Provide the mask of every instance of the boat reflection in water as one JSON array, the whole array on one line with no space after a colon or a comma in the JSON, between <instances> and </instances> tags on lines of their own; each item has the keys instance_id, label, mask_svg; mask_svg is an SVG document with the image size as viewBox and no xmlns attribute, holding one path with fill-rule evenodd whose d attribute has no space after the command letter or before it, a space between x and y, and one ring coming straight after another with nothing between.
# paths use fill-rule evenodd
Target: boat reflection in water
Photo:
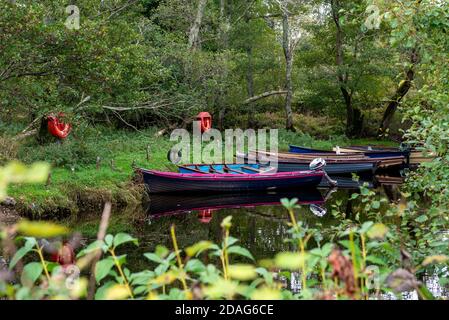
<instances>
[{"instance_id":1,"label":"boat reflection in water","mask_svg":"<svg viewBox=\"0 0 449 320\"><path fill-rule=\"evenodd\" d=\"M265 193L241 193L235 194L231 193L219 194L193 195L176 195L172 194L160 195L152 195L147 210L151 219L159 218L164 216L190 213L197 212L199 221L203 223L210 223L214 211L224 209L232 209L271 206L281 206L280 200L284 198L292 199L297 197L299 205L309 205L311 208L311 212L315 213L320 216L325 215L326 211L322 206L325 202L325 197L319 189L312 189L298 189L294 191L273 192Z\"/></svg>"},{"instance_id":2,"label":"boat reflection in water","mask_svg":"<svg viewBox=\"0 0 449 320\"><path fill-rule=\"evenodd\" d=\"M304 206L309 206L310 212L317 217L324 217L328 211L324 206L325 203L337 189L329 189L323 187L328 187L324 181L318 188L303 188L273 192L244 193L202 194L193 195L189 194L154 194L150 196L150 200L147 206L148 219L152 220L167 216L172 216L186 214L196 213L199 221L204 224L208 224L212 221L214 212L224 209L255 208L258 207L281 206L281 199L285 198L290 199L298 198L298 204ZM357 192L360 186L364 185L369 188L373 188L381 186L385 183L399 184L399 178L389 179L383 176L379 179L369 180L364 179L354 180L349 177L331 177L337 180L338 184L338 190L345 190Z\"/></svg>"}]
</instances>

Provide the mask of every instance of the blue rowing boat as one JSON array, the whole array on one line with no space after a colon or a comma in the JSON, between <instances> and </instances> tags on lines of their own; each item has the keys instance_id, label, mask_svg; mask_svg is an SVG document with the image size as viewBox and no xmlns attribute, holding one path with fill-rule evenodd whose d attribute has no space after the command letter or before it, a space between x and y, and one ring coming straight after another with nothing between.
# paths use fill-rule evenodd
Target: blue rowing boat
<instances>
[{"instance_id":1,"label":"blue rowing boat","mask_svg":"<svg viewBox=\"0 0 449 320\"><path fill-rule=\"evenodd\" d=\"M289 152L293 153L304 154L313 154L317 153L326 154L335 154L335 152L334 151L330 151L315 149L299 146L291 145L289 147Z\"/></svg>"},{"instance_id":2,"label":"blue rowing boat","mask_svg":"<svg viewBox=\"0 0 449 320\"><path fill-rule=\"evenodd\" d=\"M167 193L182 192L195 193L200 192L202 193L252 191L263 191L276 190L305 187L317 187L326 173L322 170L309 170L305 171L272 173L271 169L242 165L232 165L232 168L221 171L218 167L214 168L215 173L205 173L195 168L187 169L191 173L182 173L164 172L142 169L137 169L141 175L149 193ZM249 171L247 168L253 168Z\"/></svg>"},{"instance_id":3,"label":"blue rowing boat","mask_svg":"<svg viewBox=\"0 0 449 320\"><path fill-rule=\"evenodd\" d=\"M273 168L268 166L264 166L259 164L190 164L186 165L178 165L179 173L204 173L202 174L210 173L214 173L243 174L268 173L277 171ZM306 170L310 170L308 166Z\"/></svg>"},{"instance_id":4,"label":"blue rowing boat","mask_svg":"<svg viewBox=\"0 0 449 320\"><path fill-rule=\"evenodd\" d=\"M345 147L340 149L343 154L362 154L370 158L385 158L402 156L406 158L410 156L410 151L408 150L401 151L401 150L393 148L383 149L379 148L363 147ZM290 153L317 155L323 154L334 155L338 154L334 151L322 150L304 147L300 146L290 145L289 150Z\"/></svg>"}]
</instances>

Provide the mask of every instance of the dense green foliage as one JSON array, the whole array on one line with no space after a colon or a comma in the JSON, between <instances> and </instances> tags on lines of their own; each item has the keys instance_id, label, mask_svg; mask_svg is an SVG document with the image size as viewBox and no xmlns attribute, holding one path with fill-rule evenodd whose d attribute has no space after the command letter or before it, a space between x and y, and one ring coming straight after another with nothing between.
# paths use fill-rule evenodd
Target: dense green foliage
<instances>
[{"instance_id":1,"label":"dense green foliage","mask_svg":"<svg viewBox=\"0 0 449 320\"><path fill-rule=\"evenodd\" d=\"M284 95L273 95L248 104L245 99L285 88L285 61L282 49L282 30L278 1L206 1L195 46L188 42L197 11L198 1L179 0L143 1L78 1L80 29L69 29L65 23L72 18L61 4L50 1L3 1L1 5L0 64L0 120L7 122L20 120L24 125L49 112L64 111L78 126L83 122L107 122L122 126L168 125L190 120L199 109L209 111L228 126L241 125L258 125L253 118L254 108L283 115ZM403 6L373 2L381 11L373 18L367 8L371 1L344 2L308 0L291 10L290 32L296 43L292 74L293 91L293 113L325 115L341 127L347 122L348 110L359 110L366 120L358 134L375 134L386 106L409 67L409 53L416 43L405 35L416 28L400 22L404 8L411 7L406 0ZM445 15L432 1L423 1L422 15L433 15L426 9L431 7L436 17ZM428 76L425 71L417 73L412 92L425 87ZM445 25L432 22L433 33L441 32ZM348 107L342 89L350 95L351 101ZM371 18L380 20L379 26L368 23ZM302 130L301 118L296 120L295 126ZM240 116L246 114L248 123L243 123ZM338 26L333 18L333 13L338 14ZM336 58L341 48L341 62ZM398 27L407 28L402 35ZM424 25L419 32L427 32ZM398 121L391 127L396 130ZM438 41L428 35L430 41Z\"/></svg>"}]
</instances>

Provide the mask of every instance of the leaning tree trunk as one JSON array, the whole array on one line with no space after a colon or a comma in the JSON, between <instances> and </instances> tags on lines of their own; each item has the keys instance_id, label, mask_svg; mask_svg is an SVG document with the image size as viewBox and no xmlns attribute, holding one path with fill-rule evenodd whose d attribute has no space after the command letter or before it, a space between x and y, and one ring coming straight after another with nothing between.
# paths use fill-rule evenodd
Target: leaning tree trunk
<instances>
[{"instance_id":1,"label":"leaning tree trunk","mask_svg":"<svg viewBox=\"0 0 449 320\"><path fill-rule=\"evenodd\" d=\"M290 42L290 28L288 18L288 12L283 10L282 16L283 38L283 48L286 64L286 68L285 89L287 93L285 101L286 123L286 129L288 130L295 131L293 124L292 99L293 93L292 78L293 56L293 51Z\"/></svg>"},{"instance_id":2,"label":"leaning tree trunk","mask_svg":"<svg viewBox=\"0 0 449 320\"><path fill-rule=\"evenodd\" d=\"M189 34L189 38L188 42L191 49L195 49L198 47L199 43L199 33L205 8L207 1L208 0L199 0L198 3L197 12L196 17L190 29Z\"/></svg>"},{"instance_id":3,"label":"leaning tree trunk","mask_svg":"<svg viewBox=\"0 0 449 320\"><path fill-rule=\"evenodd\" d=\"M401 101L405 96L411 88L415 73L414 68L418 61L418 54L416 48L412 50L410 57L411 67L407 71L405 80L401 81L399 86L395 93L390 100L384 113L381 123L379 127L379 134L384 134L389 127L396 111Z\"/></svg>"}]
</instances>

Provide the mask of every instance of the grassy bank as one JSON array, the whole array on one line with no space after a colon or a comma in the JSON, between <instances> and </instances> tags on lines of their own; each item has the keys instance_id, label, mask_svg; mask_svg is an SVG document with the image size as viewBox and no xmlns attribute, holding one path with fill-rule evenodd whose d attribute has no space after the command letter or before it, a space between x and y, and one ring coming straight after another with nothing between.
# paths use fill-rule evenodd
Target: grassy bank
<instances>
[{"instance_id":1,"label":"grassy bank","mask_svg":"<svg viewBox=\"0 0 449 320\"><path fill-rule=\"evenodd\" d=\"M109 200L118 206L126 206L139 204L142 200L144 193L142 187L132 182L133 170L133 165L152 169L174 171L175 167L167 161L167 151L176 142L171 142L167 136L156 137L157 128L148 129L143 131L113 130L101 127L87 129L80 135L81 130L77 131L62 143L48 143L44 145L38 145L33 137L17 146L15 158L26 163L37 161L44 161L52 163L51 177L45 185L14 185L9 188L9 195L17 200L17 210L24 215L43 218L63 218L80 212L95 211L100 212L103 202ZM331 137L327 140L318 140L308 135L300 133L293 133L279 130L279 150L287 150L289 143L326 149L336 145L342 146L352 144L394 144L387 141L359 140L349 140L342 136Z\"/></svg>"}]
</instances>

